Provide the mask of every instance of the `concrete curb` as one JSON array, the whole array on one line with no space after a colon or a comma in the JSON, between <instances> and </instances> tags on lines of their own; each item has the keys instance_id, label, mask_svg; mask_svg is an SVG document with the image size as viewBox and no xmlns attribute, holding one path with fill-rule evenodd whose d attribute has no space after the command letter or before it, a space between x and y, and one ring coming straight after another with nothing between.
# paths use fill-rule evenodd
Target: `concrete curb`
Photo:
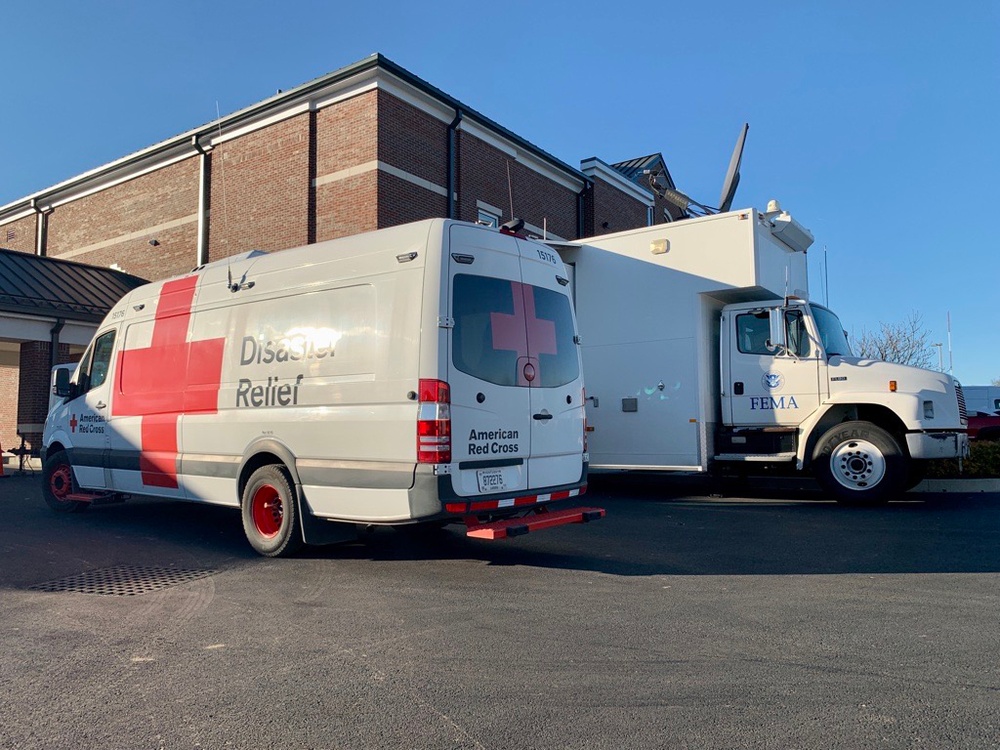
<instances>
[{"instance_id":1,"label":"concrete curb","mask_svg":"<svg viewBox=\"0 0 1000 750\"><path fill-rule=\"evenodd\" d=\"M926 479L910 491L917 493L1000 493L1000 478L970 478L966 479Z\"/></svg>"}]
</instances>

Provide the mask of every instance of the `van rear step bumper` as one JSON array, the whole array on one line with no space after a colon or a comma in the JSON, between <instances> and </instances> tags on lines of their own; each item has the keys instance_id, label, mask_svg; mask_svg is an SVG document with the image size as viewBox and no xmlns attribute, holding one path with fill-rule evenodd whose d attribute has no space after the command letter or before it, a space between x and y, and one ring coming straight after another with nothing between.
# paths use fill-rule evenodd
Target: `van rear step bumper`
<instances>
[{"instance_id":1,"label":"van rear step bumper","mask_svg":"<svg viewBox=\"0 0 1000 750\"><path fill-rule=\"evenodd\" d=\"M532 515L507 519L480 524L475 517L466 517L467 536L493 540L516 536L543 529L573 523L585 523L603 518L607 512L602 508L580 507L556 510L541 509Z\"/></svg>"}]
</instances>

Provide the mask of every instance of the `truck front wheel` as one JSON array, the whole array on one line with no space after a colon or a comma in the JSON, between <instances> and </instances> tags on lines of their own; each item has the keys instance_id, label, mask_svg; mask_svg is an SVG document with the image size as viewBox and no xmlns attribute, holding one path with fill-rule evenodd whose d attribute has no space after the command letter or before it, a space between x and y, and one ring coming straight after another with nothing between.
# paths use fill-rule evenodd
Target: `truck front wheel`
<instances>
[{"instance_id":1,"label":"truck front wheel","mask_svg":"<svg viewBox=\"0 0 1000 750\"><path fill-rule=\"evenodd\" d=\"M874 505L887 502L895 494L902 491L907 477L907 458L894 437L884 429L865 421L849 421L834 426L820 438L813 461L815 474L823 488L840 503L858 505Z\"/></svg>"}]
</instances>

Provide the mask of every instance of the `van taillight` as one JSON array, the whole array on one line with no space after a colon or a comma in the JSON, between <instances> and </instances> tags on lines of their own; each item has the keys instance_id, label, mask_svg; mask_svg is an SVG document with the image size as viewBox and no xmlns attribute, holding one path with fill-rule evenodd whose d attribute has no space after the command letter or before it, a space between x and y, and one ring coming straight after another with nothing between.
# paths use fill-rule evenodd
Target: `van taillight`
<instances>
[{"instance_id":1,"label":"van taillight","mask_svg":"<svg viewBox=\"0 0 1000 750\"><path fill-rule=\"evenodd\" d=\"M439 380L421 379L419 383L419 397L417 431L417 463L451 463L450 388L448 383Z\"/></svg>"}]
</instances>

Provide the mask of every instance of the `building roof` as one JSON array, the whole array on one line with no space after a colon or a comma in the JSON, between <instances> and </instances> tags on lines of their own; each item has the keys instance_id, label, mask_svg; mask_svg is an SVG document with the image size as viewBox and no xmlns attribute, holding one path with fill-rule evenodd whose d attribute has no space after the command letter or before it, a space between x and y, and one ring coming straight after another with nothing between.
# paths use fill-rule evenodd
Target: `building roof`
<instances>
[{"instance_id":1,"label":"building roof","mask_svg":"<svg viewBox=\"0 0 1000 750\"><path fill-rule=\"evenodd\" d=\"M649 184L648 179L644 172L648 170L662 175L661 183L672 189L676 188L661 152L649 155L635 158L610 165L632 182L647 188Z\"/></svg>"},{"instance_id":2,"label":"building roof","mask_svg":"<svg viewBox=\"0 0 1000 750\"><path fill-rule=\"evenodd\" d=\"M108 268L103 268L0 248L0 315L7 313L60 319L97 324L128 291L148 283L144 279Z\"/></svg>"},{"instance_id":3,"label":"building roof","mask_svg":"<svg viewBox=\"0 0 1000 750\"><path fill-rule=\"evenodd\" d=\"M409 85L426 100L435 101L458 120L477 122L557 172L582 185L590 182L585 174L427 82L378 52L367 58L261 101L248 107L136 152L0 207L0 221L20 218L72 199L102 185L136 176L154 165L193 155L216 140L259 125L282 113L297 112L302 106L315 106L316 102L334 95L339 89L361 81L366 81L381 73Z\"/></svg>"}]
</instances>

